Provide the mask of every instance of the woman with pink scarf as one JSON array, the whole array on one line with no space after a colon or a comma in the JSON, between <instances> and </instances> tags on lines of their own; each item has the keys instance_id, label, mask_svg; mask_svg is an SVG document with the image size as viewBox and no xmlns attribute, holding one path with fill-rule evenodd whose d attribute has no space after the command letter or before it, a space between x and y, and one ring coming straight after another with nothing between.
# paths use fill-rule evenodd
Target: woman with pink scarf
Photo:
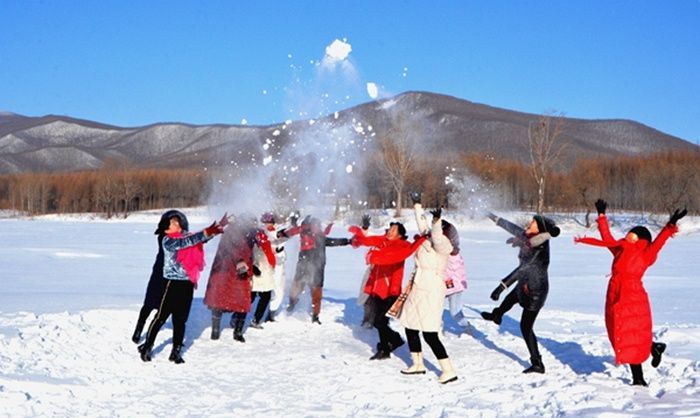
<instances>
[{"instance_id":1,"label":"woman with pink scarf","mask_svg":"<svg viewBox=\"0 0 700 418\"><path fill-rule=\"evenodd\" d=\"M143 362L151 361L151 351L159 331L170 315L172 315L173 331L173 345L169 360L177 364L185 363L181 353L185 331L185 325L188 318L193 297L193 293L204 265L203 243L222 233L228 222L226 215L218 222L214 222L208 227L202 231L191 234L187 232L189 225L186 217L181 211L171 210L164 214L159 225L159 230L162 235L161 247L164 255L163 266L163 276L166 281L165 287L157 313L149 326L145 343L139 346L140 357Z\"/></svg>"}]
</instances>

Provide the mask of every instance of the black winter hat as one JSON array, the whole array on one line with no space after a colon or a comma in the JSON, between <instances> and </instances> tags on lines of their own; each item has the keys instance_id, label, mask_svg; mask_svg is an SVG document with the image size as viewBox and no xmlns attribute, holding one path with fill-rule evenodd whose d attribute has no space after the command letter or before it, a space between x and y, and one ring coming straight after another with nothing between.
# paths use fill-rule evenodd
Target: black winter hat
<instances>
[{"instance_id":1,"label":"black winter hat","mask_svg":"<svg viewBox=\"0 0 700 418\"><path fill-rule=\"evenodd\" d=\"M187 218L181 211L172 209L167 211L162 215L154 234L159 235L163 235L169 227L171 218L177 217L181 227L185 231L189 231L189 226Z\"/></svg>"},{"instance_id":2,"label":"black winter hat","mask_svg":"<svg viewBox=\"0 0 700 418\"><path fill-rule=\"evenodd\" d=\"M539 232L542 233L548 232L552 237L557 237L561 232L559 227L555 223L552 219L546 217L538 214L533 217L537 224Z\"/></svg>"},{"instance_id":3,"label":"black winter hat","mask_svg":"<svg viewBox=\"0 0 700 418\"><path fill-rule=\"evenodd\" d=\"M628 232L636 234L639 239L643 239L649 242L651 242L652 239L650 231L645 227L643 226L636 226Z\"/></svg>"}]
</instances>

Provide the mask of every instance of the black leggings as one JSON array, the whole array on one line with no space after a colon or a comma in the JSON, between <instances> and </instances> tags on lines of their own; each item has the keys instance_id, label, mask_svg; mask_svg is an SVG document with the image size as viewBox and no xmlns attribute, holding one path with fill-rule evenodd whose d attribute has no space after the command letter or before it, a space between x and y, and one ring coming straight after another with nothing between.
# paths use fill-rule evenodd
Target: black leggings
<instances>
[{"instance_id":1,"label":"black leggings","mask_svg":"<svg viewBox=\"0 0 700 418\"><path fill-rule=\"evenodd\" d=\"M385 299L380 298L377 296L369 296L374 307L374 313L373 326L377 329L379 336L379 340L378 349L382 350L391 351L393 346L394 349L403 342L399 333L392 329L389 325L389 319L386 315L386 313L397 299L397 296L391 296Z\"/></svg>"},{"instance_id":2,"label":"black leggings","mask_svg":"<svg viewBox=\"0 0 700 418\"><path fill-rule=\"evenodd\" d=\"M185 325L190 312L193 296L194 286L189 280L167 280L165 290L157 313L149 326L145 345L152 348L159 331L170 315L172 315L173 335L173 347L179 347L183 344L185 332Z\"/></svg>"},{"instance_id":3,"label":"black leggings","mask_svg":"<svg viewBox=\"0 0 700 418\"><path fill-rule=\"evenodd\" d=\"M533 330L534 323L539 313L540 309L533 311L523 309L523 310L520 322L520 328L522 336L525 341L527 347L531 358L538 359L540 358L536 336ZM498 308L497 308L502 315L518 303L517 289L513 289L506 297Z\"/></svg>"},{"instance_id":4,"label":"black leggings","mask_svg":"<svg viewBox=\"0 0 700 418\"><path fill-rule=\"evenodd\" d=\"M258 292L253 291L251 294L251 304L255 301L256 297L260 298L257 305L254 315L255 322L260 323L262 318L266 311L269 305L271 298L272 291L268 291Z\"/></svg>"},{"instance_id":5,"label":"black leggings","mask_svg":"<svg viewBox=\"0 0 700 418\"><path fill-rule=\"evenodd\" d=\"M444 346L440 340L437 332L423 332L423 337L426 342L427 343L438 360L448 358L448 356ZM415 330L406 328L405 330L410 352L415 353L422 351L421 343L418 330Z\"/></svg>"}]
</instances>

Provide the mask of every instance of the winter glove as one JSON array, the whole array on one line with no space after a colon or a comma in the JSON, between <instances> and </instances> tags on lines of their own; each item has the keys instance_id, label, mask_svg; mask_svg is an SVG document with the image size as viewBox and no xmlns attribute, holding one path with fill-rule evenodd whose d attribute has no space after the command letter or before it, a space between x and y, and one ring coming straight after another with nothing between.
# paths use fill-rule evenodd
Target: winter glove
<instances>
[{"instance_id":1,"label":"winter glove","mask_svg":"<svg viewBox=\"0 0 700 418\"><path fill-rule=\"evenodd\" d=\"M488 212L487 215L488 218L494 222L498 222L499 218L498 216L491 212Z\"/></svg>"},{"instance_id":2,"label":"winter glove","mask_svg":"<svg viewBox=\"0 0 700 418\"><path fill-rule=\"evenodd\" d=\"M233 217L233 215L230 217L228 216L227 211L222 217L218 223L222 228L225 228L230 222L230 218L234 218Z\"/></svg>"},{"instance_id":3,"label":"winter glove","mask_svg":"<svg viewBox=\"0 0 700 418\"><path fill-rule=\"evenodd\" d=\"M491 294L490 297L492 300L496 301L499 299L501 292L507 288L506 284L502 281L501 281L497 288L494 289Z\"/></svg>"},{"instance_id":4,"label":"winter glove","mask_svg":"<svg viewBox=\"0 0 700 418\"><path fill-rule=\"evenodd\" d=\"M371 216L367 214L366 214L362 216L362 220L361 225L362 229L366 230L369 229L370 226Z\"/></svg>"},{"instance_id":5,"label":"winter glove","mask_svg":"<svg viewBox=\"0 0 700 418\"><path fill-rule=\"evenodd\" d=\"M430 211L433 217L433 223L434 223L441 218L442 210L443 209L439 207L435 209Z\"/></svg>"},{"instance_id":6,"label":"winter glove","mask_svg":"<svg viewBox=\"0 0 700 418\"><path fill-rule=\"evenodd\" d=\"M674 212L670 217L669 222L669 224L676 225L677 221L681 219L687 215L687 210L685 207L683 210L677 209Z\"/></svg>"},{"instance_id":7,"label":"winter glove","mask_svg":"<svg viewBox=\"0 0 700 418\"><path fill-rule=\"evenodd\" d=\"M256 276L260 276L261 274L261 272L259 268L255 265L253 265L253 274Z\"/></svg>"},{"instance_id":8,"label":"winter glove","mask_svg":"<svg viewBox=\"0 0 700 418\"><path fill-rule=\"evenodd\" d=\"M280 253L284 251L284 247L280 246L278 247L276 247L275 250L276 253Z\"/></svg>"},{"instance_id":9,"label":"winter glove","mask_svg":"<svg viewBox=\"0 0 700 418\"><path fill-rule=\"evenodd\" d=\"M511 237L506 240L506 244L510 244L513 247L521 247L523 246L525 241L522 238L518 237Z\"/></svg>"},{"instance_id":10,"label":"winter glove","mask_svg":"<svg viewBox=\"0 0 700 418\"><path fill-rule=\"evenodd\" d=\"M204 229L204 234L208 237L212 237L216 235L220 234L224 232L224 228L219 224L216 223L218 222L213 222L211 225Z\"/></svg>"},{"instance_id":11,"label":"winter glove","mask_svg":"<svg viewBox=\"0 0 700 418\"><path fill-rule=\"evenodd\" d=\"M242 279L246 279L248 275L248 267L246 263L242 260L236 264L236 273L238 277Z\"/></svg>"},{"instance_id":12,"label":"winter glove","mask_svg":"<svg viewBox=\"0 0 700 418\"><path fill-rule=\"evenodd\" d=\"M598 214L605 214L606 212L607 204L608 206L607 202L601 199L597 199L595 203L595 206Z\"/></svg>"},{"instance_id":13,"label":"winter glove","mask_svg":"<svg viewBox=\"0 0 700 418\"><path fill-rule=\"evenodd\" d=\"M421 193L419 192L411 192L410 195L410 197L414 205L417 204L421 204Z\"/></svg>"},{"instance_id":14,"label":"winter glove","mask_svg":"<svg viewBox=\"0 0 700 418\"><path fill-rule=\"evenodd\" d=\"M289 219L291 226L295 227L296 226L298 225L298 220L300 216L299 212L298 211L294 211L290 216Z\"/></svg>"}]
</instances>

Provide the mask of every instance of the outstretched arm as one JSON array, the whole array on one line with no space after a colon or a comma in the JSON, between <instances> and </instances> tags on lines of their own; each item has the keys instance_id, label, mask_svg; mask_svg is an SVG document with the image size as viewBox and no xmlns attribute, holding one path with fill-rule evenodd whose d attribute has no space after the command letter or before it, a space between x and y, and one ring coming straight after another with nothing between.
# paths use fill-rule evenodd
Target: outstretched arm
<instances>
[{"instance_id":1,"label":"outstretched arm","mask_svg":"<svg viewBox=\"0 0 700 418\"><path fill-rule=\"evenodd\" d=\"M367 264L380 265L387 265L394 264L405 261L409 257L411 256L426 239L424 236L420 236L411 244L397 248L393 247L386 247L379 249L374 249L369 251L366 257Z\"/></svg>"}]
</instances>

